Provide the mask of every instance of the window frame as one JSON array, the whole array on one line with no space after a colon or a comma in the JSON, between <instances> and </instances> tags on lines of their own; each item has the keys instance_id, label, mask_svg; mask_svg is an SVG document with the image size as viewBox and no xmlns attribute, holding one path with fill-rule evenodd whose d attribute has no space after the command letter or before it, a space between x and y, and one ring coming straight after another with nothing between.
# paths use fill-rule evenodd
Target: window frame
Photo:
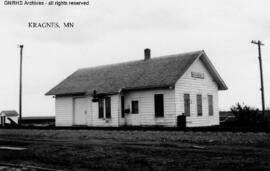
<instances>
[{"instance_id":1,"label":"window frame","mask_svg":"<svg viewBox=\"0 0 270 171\"><path fill-rule=\"evenodd\" d=\"M155 112L154 110L155 114L155 118L163 118L165 114L164 113L164 94L154 94L154 106ZM161 103L162 104L157 104L157 103ZM157 99L160 98L162 99ZM160 100L162 101L157 101Z\"/></svg>"},{"instance_id":2,"label":"window frame","mask_svg":"<svg viewBox=\"0 0 270 171\"><path fill-rule=\"evenodd\" d=\"M203 101L202 97L203 99L202 94L198 94L196 95L197 109L197 116L203 116L203 105L202 102L203 104L202 100Z\"/></svg>"},{"instance_id":3,"label":"window frame","mask_svg":"<svg viewBox=\"0 0 270 171\"><path fill-rule=\"evenodd\" d=\"M214 116L214 105L213 102L214 104L213 99L213 95L209 94L208 95L208 115L210 116ZM210 102L210 98L211 96L211 100ZM211 101L211 105L210 103Z\"/></svg>"},{"instance_id":4,"label":"window frame","mask_svg":"<svg viewBox=\"0 0 270 171\"><path fill-rule=\"evenodd\" d=\"M106 119L110 119L111 117L111 97L106 97L105 100L105 117Z\"/></svg>"},{"instance_id":5,"label":"window frame","mask_svg":"<svg viewBox=\"0 0 270 171\"><path fill-rule=\"evenodd\" d=\"M190 94L188 93L184 93L183 97L184 99L184 112L185 116L191 116L190 107L190 100L191 102ZM186 98L187 97L188 97L188 101L186 104ZM187 108L186 109L186 105L187 104L188 104L188 108ZM187 111L187 110L188 109L188 114L186 111Z\"/></svg>"},{"instance_id":6,"label":"window frame","mask_svg":"<svg viewBox=\"0 0 270 171\"><path fill-rule=\"evenodd\" d=\"M104 98L100 98L98 101L98 118L101 119L111 119L111 97L106 97Z\"/></svg>"},{"instance_id":7,"label":"window frame","mask_svg":"<svg viewBox=\"0 0 270 171\"><path fill-rule=\"evenodd\" d=\"M104 99L100 98L98 101L98 118L103 119L104 117Z\"/></svg>"},{"instance_id":8,"label":"window frame","mask_svg":"<svg viewBox=\"0 0 270 171\"><path fill-rule=\"evenodd\" d=\"M137 100L132 100L131 103L131 114L139 114L139 101ZM133 103L137 103L137 111L134 111L135 108L134 107L133 109L134 105Z\"/></svg>"}]
</instances>

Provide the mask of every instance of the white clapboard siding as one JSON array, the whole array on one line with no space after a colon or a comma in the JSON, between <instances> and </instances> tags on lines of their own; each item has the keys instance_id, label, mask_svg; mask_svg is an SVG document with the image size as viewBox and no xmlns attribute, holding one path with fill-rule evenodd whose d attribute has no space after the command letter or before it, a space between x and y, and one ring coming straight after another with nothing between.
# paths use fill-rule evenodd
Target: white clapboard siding
<instances>
[{"instance_id":1,"label":"white clapboard siding","mask_svg":"<svg viewBox=\"0 0 270 171\"><path fill-rule=\"evenodd\" d=\"M119 126L119 95L112 95L111 98L111 119L104 119L98 118L98 102L91 102L91 112L92 116L91 120L91 124L88 125L97 126L105 127L108 126ZM105 104L104 107L105 109ZM105 116L105 113L104 114Z\"/></svg>"},{"instance_id":2,"label":"white clapboard siding","mask_svg":"<svg viewBox=\"0 0 270 171\"><path fill-rule=\"evenodd\" d=\"M93 124L93 115L92 100L92 96L87 96L86 98L87 104L86 102L87 108L87 124L88 126L92 126Z\"/></svg>"},{"instance_id":3,"label":"white clapboard siding","mask_svg":"<svg viewBox=\"0 0 270 171\"><path fill-rule=\"evenodd\" d=\"M55 118L56 126L72 126L73 122L73 98L71 97L56 97L55 100Z\"/></svg>"},{"instance_id":4,"label":"white clapboard siding","mask_svg":"<svg viewBox=\"0 0 270 171\"><path fill-rule=\"evenodd\" d=\"M146 91L142 91L132 92L125 94L125 109L130 109L131 111L131 101L134 100L138 100L139 102L139 114L128 114L127 113L125 118L121 118L121 125L131 125L128 119L129 119L129 115L135 115L135 117L130 116L134 119L139 119L139 121L135 121L135 123L141 123L138 125L145 126L155 125L170 126L174 126L176 125L175 104L174 93L175 95L174 90L150 90ZM163 94L164 96L164 117L162 118L156 118L155 116L154 101L154 95L157 94ZM136 118L136 115L140 116Z\"/></svg>"},{"instance_id":5,"label":"white clapboard siding","mask_svg":"<svg viewBox=\"0 0 270 171\"><path fill-rule=\"evenodd\" d=\"M218 88L216 82L214 82L212 77L209 73L200 59L197 59L185 73L177 82L175 86L175 92L176 112L176 116L181 115L184 111L184 93L190 94L190 101L191 99L190 110L191 116L187 118L187 126L190 127L202 126L219 125L218 98ZM202 97L203 116L197 116L197 106L196 95L201 93ZM208 95L213 95L213 107L214 115L209 117L208 111ZM198 72L204 74L204 79L196 78L191 77L191 72Z\"/></svg>"}]
</instances>

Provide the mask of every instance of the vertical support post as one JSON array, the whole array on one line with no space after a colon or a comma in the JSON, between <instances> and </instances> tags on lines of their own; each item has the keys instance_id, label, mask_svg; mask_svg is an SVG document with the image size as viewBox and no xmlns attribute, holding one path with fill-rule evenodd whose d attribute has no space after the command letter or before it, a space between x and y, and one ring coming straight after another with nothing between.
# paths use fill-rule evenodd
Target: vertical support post
<instances>
[{"instance_id":1,"label":"vertical support post","mask_svg":"<svg viewBox=\"0 0 270 171\"><path fill-rule=\"evenodd\" d=\"M19 125L21 125L22 117L22 68L23 52L23 45L18 46L20 47L20 73L19 88Z\"/></svg>"},{"instance_id":2,"label":"vertical support post","mask_svg":"<svg viewBox=\"0 0 270 171\"><path fill-rule=\"evenodd\" d=\"M261 55L261 46L265 45L259 40L257 42L253 40L251 43L258 45L258 51L259 57L258 55L260 70L260 75L261 87L260 91L261 89L261 93L262 107L262 113L264 116L265 112L265 104L264 93L264 89L263 74L262 60Z\"/></svg>"}]
</instances>

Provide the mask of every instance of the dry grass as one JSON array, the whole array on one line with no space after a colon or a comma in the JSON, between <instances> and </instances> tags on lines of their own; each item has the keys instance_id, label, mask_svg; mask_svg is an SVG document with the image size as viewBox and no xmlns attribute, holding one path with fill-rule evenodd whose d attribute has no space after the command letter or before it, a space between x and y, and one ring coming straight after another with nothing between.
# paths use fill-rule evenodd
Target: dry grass
<instances>
[{"instance_id":1,"label":"dry grass","mask_svg":"<svg viewBox=\"0 0 270 171\"><path fill-rule=\"evenodd\" d=\"M211 132L184 132L162 131L113 131L91 130L20 130L0 130L0 145L26 146L28 150L20 152L8 151L1 151L0 160L3 162L28 164L46 167L71 170L87 170L91 169L98 170L258 170L270 170L270 136L266 133L241 133L219 132L215 133Z\"/></svg>"}]
</instances>

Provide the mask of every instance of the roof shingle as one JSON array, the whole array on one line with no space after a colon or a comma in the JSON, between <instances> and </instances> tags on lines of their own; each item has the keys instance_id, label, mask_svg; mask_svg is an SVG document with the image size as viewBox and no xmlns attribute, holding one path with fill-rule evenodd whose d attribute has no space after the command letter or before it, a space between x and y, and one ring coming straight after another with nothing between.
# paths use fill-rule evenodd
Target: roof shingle
<instances>
[{"instance_id":1,"label":"roof shingle","mask_svg":"<svg viewBox=\"0 0 270 171\"><path fill-rule=\"evenodd\" d=\"M147 88L156 87L173 86L176 82L189 67L204 51L196 51L187 53L152 58L148 60L141 60L130 62L109 65L87 68L80 69L75 72L68 77L55 87L45 94L48 95L64 95L82 93L87 93L91 94L95 89L99 93L116 93L123 89Z\"/></svg>"},{"instance_id":2,"label":"roof shingle","mask_svg":"<svg viewBox=\"0 0 270 171\"><path fill-rule=\"evenodd\" d=\"M18 116L19 114L18 115L17 111L13 110L5 110L0 113L2 115L4 115L10 117L14 116Z\"/></svg>"}]
</instances>

